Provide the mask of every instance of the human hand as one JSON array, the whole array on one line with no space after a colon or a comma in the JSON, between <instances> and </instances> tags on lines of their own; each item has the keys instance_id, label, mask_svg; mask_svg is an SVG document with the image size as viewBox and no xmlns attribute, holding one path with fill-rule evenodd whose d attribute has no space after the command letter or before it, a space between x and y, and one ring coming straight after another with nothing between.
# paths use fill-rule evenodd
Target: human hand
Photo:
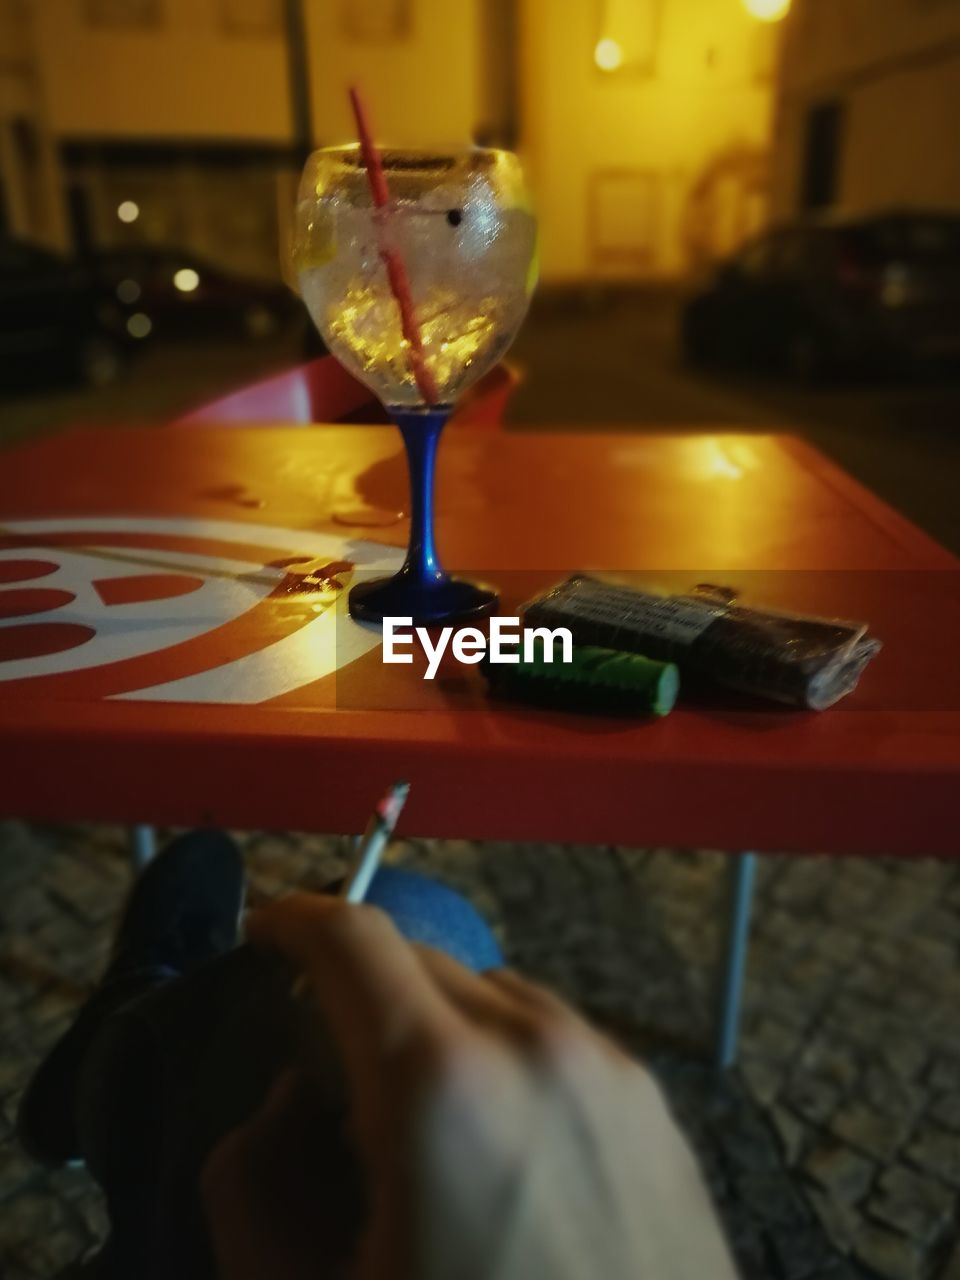
<instances>
[{"instance_id":1,"label":"human hand","mask_svg":"<svg viewBox=\"0 0 960 1280\"><path fill-rule=\"evenodd\" d=\"M202 1190L221 1280L314 1278L325 1269L362 1280L627 1280L733 1280L735 1273L692 1155L651 1077L555 996L506 970L475 976L444 954L405 942L384 913L300 893L279 901L250 919L248 935L254 944L280 952L304 975L342 1057L350 1103L349 1138L364 1176L366 1215L352 1257L336 1234L337 1217L311 1180L310 1079L302 1074L284 1077L259 1114L216 1148L203 1174Z\"/></svg>"}]
</instances>

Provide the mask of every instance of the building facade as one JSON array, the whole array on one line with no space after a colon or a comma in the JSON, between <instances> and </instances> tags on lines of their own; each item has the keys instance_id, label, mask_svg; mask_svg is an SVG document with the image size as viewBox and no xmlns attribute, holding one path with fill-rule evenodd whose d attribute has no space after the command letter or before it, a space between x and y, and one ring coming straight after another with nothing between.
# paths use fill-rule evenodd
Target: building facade
<instances>
[{"instance_id":1,"label":"building facade","mask_svg":"<svg viewBox=\"0 0 960 1280\"><path fill-rule=\"evenodd\" d=\"M786 27L778 108L772 207L782 217L805 211L832 210L855 213L896 206L960 210L960 147L956 131L960 113L960 6L953 0L799 0Z\"/></svg>"},{"instance_id":2,"label":"building facade","mask_svg":"<svg viewBox=\"0 0 960 1280\"><path fill-rule=\"evenodd\" d=\"M64 205L58 146L49 121L34 39L33 8L29 0L0 0L0 225L15 235L36 239L54 246L65 246L69 238Z\"/></svg>"},{"instance_id":3,"label":"building facade","mask_svg":"<svg viewBox=\"0 0 960 1280\"><path fill-rule=\"evenodd\" d=\"M32 101L21 102L11 126L9 110L6 133L26 130L50 156L50 208L22 217L23 176L11 167L3 170L6 220L9 230L68 250L143 242L183 246L233 268L261 275L277 275L278 207L291 200L290 153L291 131L283 0L0 0L6 24L14 22L20 40L22 79L31 86Z\"/></svg>"},{"instance_id":4,"label":"building facade","mask_svg":"<svg viewBox=\"0 0 960 1280\"><path fill-rule=\"evenodd\" d=\"M524 0L521 82L524 144L544 211L543 258L545 276L558 280L663 278L675 276L728 251L759 226L766 216L768 147L779 29L753 19L738 0Z\"/></svg>"},{"instance_id":5,"label":"building facade","mask_svg":"<svg viewBox=\"0 0 960 1280\"><path fill-rule=\"evenodd\" d=\"M379 136L386 142L433 147L481 142L520 148L542 218L542 277L556 283L670 278L733 247L765 218L776 28L749 17L746 0L283 0L0 0L1 48L14 50L0 59L0 158L7 227L67 248L145 241L183 246L228 266L262 275L280 271L303 143L337 143L354 136L345 88L361 84ZM290 93L299 78L307 92Z\"/></svg>"},{"instance_id":6,"label":"building facade","mask_svg":"<svg viewBox=\"0 0 960 1280\"><path fill-rule=\"evenodd\" d=\"M777 27L751 18L744 0L457 0L330 0L307 5L314 134L323 143L353 136L344 85L354 80L364 84L380 135L396 144L463 145L475 140L519 148L526 164L542 224L541 270L545 282L669 279L729 250L762 223L767 214L769 145L779 34Z\"/></svg>"}]
</instances>

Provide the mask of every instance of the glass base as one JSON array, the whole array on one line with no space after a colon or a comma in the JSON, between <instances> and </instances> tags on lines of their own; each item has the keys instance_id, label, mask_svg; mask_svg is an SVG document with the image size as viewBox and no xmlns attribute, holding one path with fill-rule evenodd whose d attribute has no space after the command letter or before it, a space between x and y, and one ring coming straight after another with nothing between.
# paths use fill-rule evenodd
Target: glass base
<instances>
[{"instance_id":1,"label":"glass base","mask_svg":"<svg viewBox=\"0 0 960 1280\"><path fill-rule=\"evenodd\" d=\"M356 584L349 593L349 609L351 616L360 621L381 622L384 617L410 617L414 626L450 625L468 622L484 617L496 608L499 598L495 591L462 580L445 577L426 584L416 582L402 572L393 577Z\"/></svg>"}]
</instances>

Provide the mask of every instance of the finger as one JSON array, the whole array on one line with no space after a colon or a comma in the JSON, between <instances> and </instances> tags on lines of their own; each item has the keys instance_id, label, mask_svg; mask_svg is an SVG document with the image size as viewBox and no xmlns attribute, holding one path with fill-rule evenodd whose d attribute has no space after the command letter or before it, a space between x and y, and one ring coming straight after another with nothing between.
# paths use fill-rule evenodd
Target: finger
<instances>
[{"instance_id":1,"label":"finger","mask_svg":"<svg viewBox=\"0 0 960 1280\"><path fill-rule=\"evenodd\" d=\"M576 1009L550 990L521 976L513 970L503 968L489 972L486 976L490 983L519 1004L549 1020L559 1028L567 1027L581 1033L587 1033L595 1044L600 1046L608 1055L613 1055L619 1060L628 1060L628 1055L608 1036L598 1029Z\"/></svg>"},{"instance_id":2,"label":"finger","mask_svg":"<svg viewBox=\"0 0 960 1280\"><path fill-rule=\"evenodd\" d=\"M557 995L509 970L491 970L479 975L465 968L445 953L423 946L417 946L421 959L450 1000L473 1022L514 1042L516 1046L548 1053L568 1049L575 1043L621 1060L627 1060L618 1046Z\"/></svg>"},{"instance_id":3,"label":"finger","mask_svg":"<svg viewBox=\"0 0 960 1280\"><path fill-rule=\"evenodd\" d=\"M537 1035L543 1012L528 1002L519 1000L508 990L491 981L489 974L479 975L463 966L446 953L423 945L418 945L416 949L421 962L450 1001L466 1018L488 1030L495 1031L512 1039L529 1040Z\"/></svg>"},{"instance_id":4,"label":"finger","mask_svg":"<svg viewBox=\"0 0 960 1280\"><path fill-rule=\"evenodd\" d=\"M384 1058L441 1051L464 1031L463 1019L386 915L373 907L353 906L321 895L293 894L250 917L247 934L254 945L271 947L279 951L307 977L312 993L340 1049L351 1085L366 1092L382 1091Z\"/></svg>"},{"instance_id":5,"label":"finger","mask_svg":"<svg viewBox=\"0 0 960 1280\"><path fill-rule=\"evenodd\" d=\"M526 1008L543 1012L547 1012L583 1021L575 1009L549 989L523 977L507 967L488 971L487 977L490 983L506 996Z\"/></svg>"}]
</instances>

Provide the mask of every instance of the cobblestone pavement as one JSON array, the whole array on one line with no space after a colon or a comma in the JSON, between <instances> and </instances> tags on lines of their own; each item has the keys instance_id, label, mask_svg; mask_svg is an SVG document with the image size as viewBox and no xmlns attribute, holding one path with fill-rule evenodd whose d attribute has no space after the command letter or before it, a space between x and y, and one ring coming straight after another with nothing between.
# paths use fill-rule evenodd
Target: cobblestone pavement
<instances>
[{"instance_id":1,"label":"cobblestone pavement","mask_svg":"<svg viewBox=\"0 0 960 1280\"><path fill-rule=\"evenodd\" d=\"M746 1280L960 1280L960 868L929 862L769 858L762 861L747 990L741 1068L719 1082L705 1061L724 859L712 853L422 841L399 844L396 859L442 877L467 893L494 924L513 965L559 990L653 1064L698 1152ZM44 1172L18 1152L11 1134L17 1096L33 1062L63 1027L104 960L111 926L128 881L124 833L116 828L40 828L0 823L0 1271L5 1280L50 1276L94 1244L105 1227L99 1197L83 1171ZM256 898L295 884L320 884L339 871L342 843L334 837L243 836Z\"/></svg>"}]
</instances>

